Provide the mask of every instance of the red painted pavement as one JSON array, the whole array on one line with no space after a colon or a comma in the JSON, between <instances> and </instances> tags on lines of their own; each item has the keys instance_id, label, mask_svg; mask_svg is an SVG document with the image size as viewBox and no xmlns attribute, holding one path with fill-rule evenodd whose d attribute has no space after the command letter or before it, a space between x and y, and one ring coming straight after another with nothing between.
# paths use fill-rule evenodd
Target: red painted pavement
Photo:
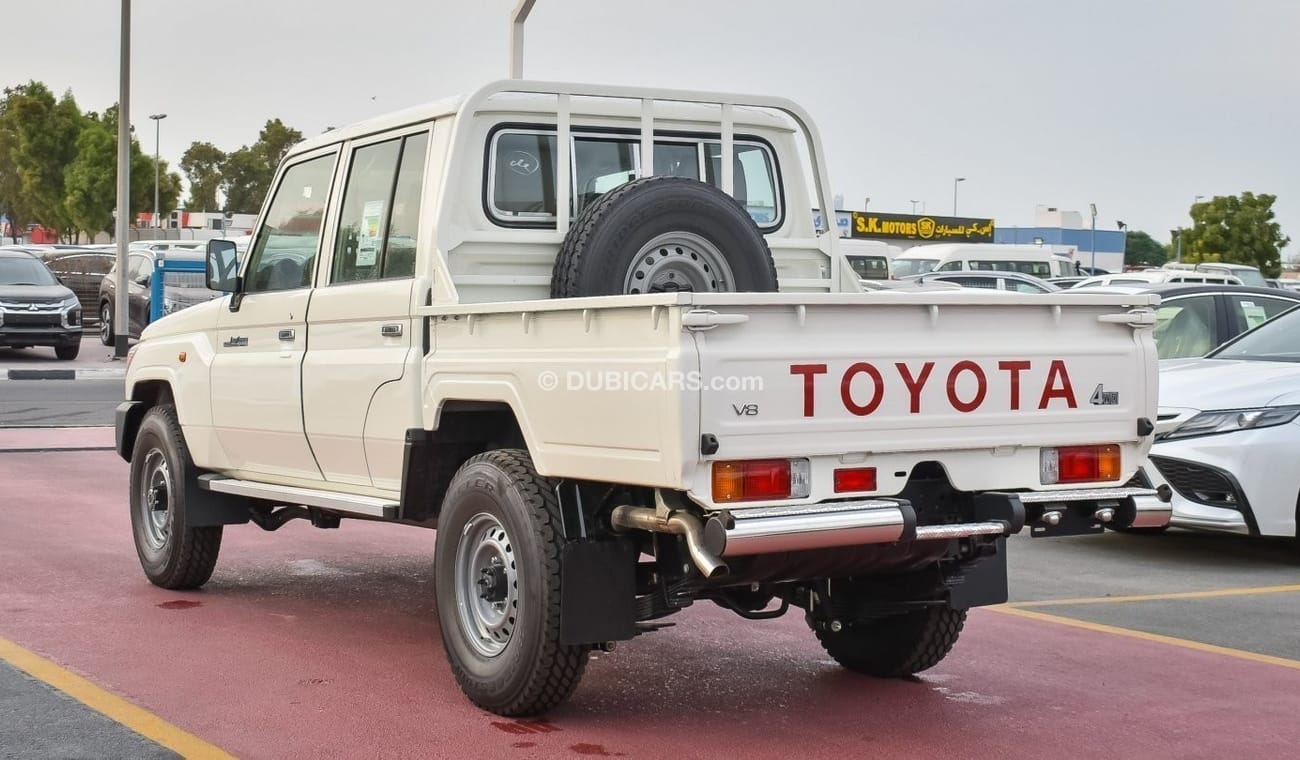
<instances>
[{"instance_id":1,"label":"red painted pavement","mask_svg":"<svg viewBox=\"0 0 1300 760\"><path fill-rule=\"evenodd\" d=\"M154 588L143 579L132 547L126 503L126 465L110 452L0 454L0 635L32 649L216 745L248 758L383 757L401 758L668 757L1222 758L1291 757L1300 745L1300 671L986 612L974 613L960 643L947 661L914 681L879 681L843 672L823 654L797 614L771 622L747 622L704 602L676 617L679 626L629 642L593 661L573 700L541 722L508 721L475 709L462 698L443 659L432 599L432 531L345 521L338 531L321 531L296 521L273 535L251 526L228 528L217 573L203 592L173 593Z\"/></svg>"}]
</instances>

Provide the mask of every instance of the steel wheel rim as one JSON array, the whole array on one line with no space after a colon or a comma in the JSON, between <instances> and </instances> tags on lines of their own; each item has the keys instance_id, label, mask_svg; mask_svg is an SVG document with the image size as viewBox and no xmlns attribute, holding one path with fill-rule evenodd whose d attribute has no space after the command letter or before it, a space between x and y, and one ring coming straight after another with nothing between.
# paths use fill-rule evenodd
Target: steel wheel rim
<instances>
[{"instance_id":1,"label":"steel wheel rim","mask_svg":"<svg viewBox=\"0 0 1300 760\"><path fill-rule=\"evenodd\" d=\"M695 292L731 292L735 290L735 282L731 269L720 249L704 237L689 232L675 231L657 236L644 245L633 259L625 278L624 293L631 294L686 291Z\"/></svg>"},{"instance_id":2,"label":"steel wheel rim","mask_svg":"<svg viewBox=\"0 0 1300 760\"><path fill-rule=\"evenodd\" d=\"M137 500L143 535L150 547L156 550L162 549L169 538L172 520L172 497L173 493L171 475L165 454L159 449L153 448L145 455L139 492Z\"/></svg>"},{"instance_id":3,"label":"steel wheel rim","mask_svg":"<svg viewBox=\"0 0 1300 760\"><path fill-rule=\"evenodd\" d=\"M108 306L101 307L100 318L101 319L100 328L101 338L106 342L111 339L111 312Z\"/></svg>"},{"instance_id":4,"label":"steel wheel rim","mask_svg":"<svg viewBox=\"0 0 1300 760\"><path fill-rule=\"evenodd\" d=\"M456 549L455 588L458 621L467 640L479 655L489 658L495 657L505 650L515 630L518 611L518 576L512 542L504 527L496 517L487 513L477 513L467 522L461 532Z\"/></svg>"}]
</instances>

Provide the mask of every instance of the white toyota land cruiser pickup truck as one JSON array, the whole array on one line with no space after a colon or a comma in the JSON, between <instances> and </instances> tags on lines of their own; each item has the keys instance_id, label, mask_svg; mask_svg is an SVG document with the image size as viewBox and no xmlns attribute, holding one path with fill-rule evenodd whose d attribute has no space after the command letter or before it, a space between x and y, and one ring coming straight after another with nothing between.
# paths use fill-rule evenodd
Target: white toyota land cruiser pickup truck
<instances>
[{"instance_id":1,"label":"white toyota land cruiser pickup truck","mask_svg":"<svg viewBox=\"0 0 1300 760\"><path fill-rule=\"evenodd\" d=\"M214 571L224 526L251 522L270 531L297 517L327 529L353 517L438 529L433 564L442 641L459 684L473 702L500 715L537 715L573 693L591 651L648 631L700 599L753 619L773 617L797 606L829 655L849 669L882 677L904 676L935 666L955 643L969 608L1006 600L1005 537L1029 527L1033 534L1066 535L1167 524L1168 504L1128 482L1149 448L1157 403L1152 296L927 291L863 293L832 232L814 229L808 209L830 207L821 141L811 119L794 102L766 97L507 80L449 100L322 134L295 147L281 164L244 260L227 240L208 244L208 284L227 295L152 323L132 352L116 422L118 451L130 464L130 503L135 542L147 579L169 590L199 588Z\"/></svg>"}]
</instances>

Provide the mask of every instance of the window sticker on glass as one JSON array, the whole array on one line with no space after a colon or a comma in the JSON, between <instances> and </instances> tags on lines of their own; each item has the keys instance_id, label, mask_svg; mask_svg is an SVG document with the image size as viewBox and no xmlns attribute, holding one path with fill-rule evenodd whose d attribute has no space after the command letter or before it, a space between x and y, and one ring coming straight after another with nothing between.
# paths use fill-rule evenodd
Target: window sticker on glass
<instances>
[{"instance_id":1,"label":"window sticker on glass","mask_svg":"<svg viewBox=\"0 0 1300 760\"><path fill-rule=\"evenodd\" d=\"M356 266L375 266L377 259L378 250L380 243L380 234L383 218L384 200L374 200L365 202L363 209L361 234L359 237L356 262Z\"/></svg>"},{"instance_id":2,"label":"window sticker on glass","mask_svg":"<svg viewBox=\"0 0 1300 760\"><path fill-rule=\"evenodd\" d=\"M1242 310L1248 326L1248 329L1252 329L1265 322L1268 318L1265 309L1250 302L1242 302Z\"/></svg>"},{"instance_id":3,"label":"window sticker on glass","mask_svg":"<svg viewBox=\"0 0 1300 760\"><path fill-rule=\"evenodd\" d=\"M312 188L309 184L308 186L304 186L302 192L303 198L308 199L312 198Z\"/></svg>"}]
</instances>

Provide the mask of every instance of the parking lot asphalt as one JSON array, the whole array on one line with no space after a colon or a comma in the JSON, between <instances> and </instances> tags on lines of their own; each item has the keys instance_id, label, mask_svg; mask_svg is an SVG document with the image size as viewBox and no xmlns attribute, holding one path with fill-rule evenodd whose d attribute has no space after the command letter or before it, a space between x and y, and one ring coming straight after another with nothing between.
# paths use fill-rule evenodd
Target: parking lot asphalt
<instances>
[{"instance_id":1,"label":"parking lot asphalt","mask_svg":"<svg viewBox=\"0 0 1300 760\"><path fill-rule=\"evenodd\" d=\"M348 521L332 532L295 522L272 534L247 525L228 528L215 576L201 592L166 592L145 582L132 547L126 501L126 465L110 451L84 451L111 439L111 431L3 431L0 455L0 659L31 676L17 686L48 700L45 683L140 735L146 748L194 756L285 757L693 757L1270 758L1293 756L1300 741L1300 655L1291 624L1300 608L1300 552L1289 545L1196 535L1133 536L1112 534L1072 539L1011 539L1012 604L973 612L960 642L944 663L912 680L874 680L844 672L822 652L797 614L766 622L747 622L705 603L671 619L677 626L623 644L593 661L573 700L540 721L509 721L475 709L460 695L444 659L434 612L431 531Z\"/></svg>"},{"instance_id":2,"label":"parking lot asphalt","mask_svg":"<svg viewBox=\"0 0 1300 760\"><path fill-rule=\"evenodd\" d=\"M31 347L23 349L0 347L0 381L11 379L25 379L44 376L49 378L58 377L62 379L120 379L125 373L124 362L114 359L113 348L104 346L95 332L84 332L80 350L76 359L66 361L57 359L53 348L43 347Z\"/></svg>"}]
</instances>

